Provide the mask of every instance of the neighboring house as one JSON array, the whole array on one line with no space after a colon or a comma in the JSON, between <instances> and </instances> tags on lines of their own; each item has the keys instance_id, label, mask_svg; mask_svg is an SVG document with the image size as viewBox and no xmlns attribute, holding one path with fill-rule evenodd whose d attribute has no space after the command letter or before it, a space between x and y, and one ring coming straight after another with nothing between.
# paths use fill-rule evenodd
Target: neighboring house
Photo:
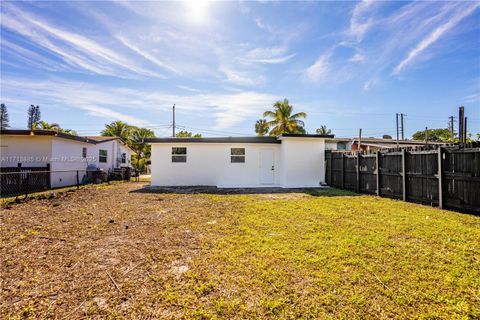
<instances>
[{"instance_id":1,"label":"neighboring house","mask_svg":"<svg viewBox=\"0 0 480 320\"><path fill-rule=\"evenodd\" d=\"M131 156L133 152L122 139L118 137L98 136L88 136L84 138L86 138L90 141L94 141L96 148L92 148L93 155L96 155L98 158L97 166L102 169L106 170L111 169L125 167L131 167Z\"/></svg>"},{"instance_id":2,"label":"neighboring house","mask_svg":"<svg viewBox=\"0 0 480 320\"><path fill-rule=\"evenodd\" d=\"M51 173L50 181L51 187L57 187L71 185L76 183L76 175L73 171L80 170L83 178L84 170L90 165L105 170L112 170L117 168L130 166L130 160L132 151L123 140L117 137L85 137L77 136L45 130L1 130L0 135L0 167L44 167L49 166L50 171L57 171Z\"/></svg>"},{"instance_id":3,"label":"neighboring house","mask_svg":"<svg viewBox=\"0 0 480 320\"><path fill-rule=\"evenodd\" d=\"M442 145L446 143L440 142L431 142L425 143L425 141L411 140L400 140L398 141L393 139L373 138L362 138L360 142L360 147L362 151L367 152L375 152L384 149L400 147L416 147L428 145L437 144ZM333 138L326 140L326 150L339 150L354 151L358 150L359 140L358 138Z\"/></svg>"},{"instance_id":4,"label":"neighboring house","mask_svg":"<svg viewBox=\"0 0 480 320\"><path fill-rule=\"evenodd\" d=\"M285 134L278 137L236 137L214 138L157 138L144 140L152 145L151 156L151 186L206 186L229 187L317 187L325 182L325 140L334 136Z\"/></svg>"}]
</instances>

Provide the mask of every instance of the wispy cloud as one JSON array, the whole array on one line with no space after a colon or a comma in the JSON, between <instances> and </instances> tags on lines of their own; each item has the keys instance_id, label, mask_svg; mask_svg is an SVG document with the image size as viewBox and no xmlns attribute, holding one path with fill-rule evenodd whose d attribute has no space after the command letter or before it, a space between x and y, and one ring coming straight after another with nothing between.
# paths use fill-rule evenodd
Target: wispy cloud
<instances>
[{"instance_id":1,"label":"wispy cloud","mask_svg":"<svg viewBox=\"0 0 480 320\"><path fill-rule=\"evenodd\" d=\"M116 39L120 41L126 47L140 55L149 61L162 68L174 73L178 73L178 70L166 63L157 58L157 57L146 51L141 49L133 44L132 42L123 36L118 34L117 36L116 34Z\"/></svg>"},{"instance_id":2,"label":"wispy cloud","mask_svg":"<svg viewBox=\"0 0 480 320\"><path fill-rule=\"evenodd\" d=\"M405 59L400 62L395 68L393 72L394 75L398 75L409 65L425 50L434 43L448 31L454 27L462 20L466 17L470 15L480 6L480 2L473 2L469 7L465 8L461 8L447 21L439 26L425 37L421 41L417 46L410 51Z\"/></svg>"},{"instance_id":3,"label":"wispy cloud","mask_svg":"<svg viewBox=\"0 0 480 320\"><path fill-rule=\"evenodd\" d=\"M276 64L283 63L289 60L295 56L295 54L286 54L288 48L282 47L271 47L269 48L256 48L246 53L244 60L250 62L254 62L266 64Z\"/></svg>"},{"instance_id":4,"label":"wispy cloud","mask_svg":"<svg viewBox=\"0 0 480 320\"><path fill-rule=\"evenodd\" d=\"M310 80L314 82L319 82L327 79L330 69L330 64L329 60L333 51L329 50L326 52L319 56L313 64L306 69L304 73L306 77Z\"/></svg>"},{"instance_id":5,"label":"wispy cloud","mask_svg":"<svg viewBox=\"0 0 480 320\"><path fill-rule=\"evenodd\" d=\"M58 55L66 61L92 72L105 75L113 74L118 75L127 71L146 76L154 77L161 76L157 73L146 69L137 65L130 59L124 57L113 50L106 47L84 36L54 26L34 15L21 10L11 3L8 4L2 3L2 26L27 38L33 43L45 48ZM120 72L115 70L121 68ZM54 44L54 41L58 43L58 45Z\"/></svg>"},{"instance_id":6,"label":"wispy cloud","mask_svg":"<svg viewBox=\"0 0 480 320\"><path fill-rule=\"evenodd\" d=\"M351 62L362 62L366 60L366 56L360 53L356 53L348 60Z\"/></svg>"},{"instance_id":7,"label":"wispy cloud","mask_svg":"<svg viewBox=\"0 0 480 320\"><path fill-rule=\"evenodd\" d=\"M250 86L257 85L261 84L265 82L265 77L261 75L256 75L250 72L237 70L233 68L225 66L220 66L220 70L225 76L225 81L231 83L242 86Z\"/></svg>"},{"instance_id":8,"label":"wispy cloud","mask_svg":"<svg viewBox=\"0 0 480 320\"><path fill-rule=\"evenodd\" d=\"M362 41L367 31L371 28L374 23L373 18L368 15L369 12L376 3L372 0L363 0L357 4L354 8L350 21L350 26L348 32L348 34L354 37L358 42Z\"/></svg>"},{"instance_id":9,"label":"wispy cloud","mask_svg":"<svg viewBox=\"0 0 480 320\"><path fill-rule=\"evenodd\" d=\"M213 129L228 129L248 119L253 119L260 116L265 109L279 98L270 94L253 91L203 93L199 92L182 95L155 90L141 89L136 90L122 87L101 86L55 78L45 80L3 77L0 84L5 93L2 97L7 105L14 103L28 105L30 101L35 101L41 105L65 105L75 109L85 110L88 115L102 118L108 121L121 120L138 126L150 126L151 122L140 117L144 112L148 112L150 120L152 114L162 115L170 112L171 105L176 103L180 112L203 114L214 120ZM20 92L24 98L18 99Z\"/></svg>"}]
</instances>

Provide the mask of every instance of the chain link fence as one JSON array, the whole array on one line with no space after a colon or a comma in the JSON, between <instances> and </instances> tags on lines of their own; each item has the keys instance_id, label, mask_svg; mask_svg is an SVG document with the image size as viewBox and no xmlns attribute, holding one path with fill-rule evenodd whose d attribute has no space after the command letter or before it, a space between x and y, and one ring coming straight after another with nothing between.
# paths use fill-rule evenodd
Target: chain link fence
<instances>
[{"instance_id":1,"label":"chain link fence","mask_svg":"<svg viewBox=\"0 0 480 320\"><path fill-rule=\"evenodd\" d=\"M108 183L113 180L122 180L129 181L132 174L130 168L123 168L109 171L80 169L81 170L44 170L47 168L22 168L0 168L0 197L10 197L23 195L27 198L30 193L45 191L58 188L74 186L78 188L83 185L90 184Z\"/></svg>"}]
</instances>

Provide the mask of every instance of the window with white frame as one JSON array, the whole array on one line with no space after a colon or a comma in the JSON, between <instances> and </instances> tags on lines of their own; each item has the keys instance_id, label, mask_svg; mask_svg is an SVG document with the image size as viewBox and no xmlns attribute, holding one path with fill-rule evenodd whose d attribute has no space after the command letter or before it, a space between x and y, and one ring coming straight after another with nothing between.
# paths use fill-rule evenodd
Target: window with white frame
<instances>
[{"instance_id":1,"label":"window with white frame","mask_svg":"<svg viewBox=\"0 0 480 320\"><path fill-rule=\"evenodd\" d=\"M231 163L244 163L245 161L245 148L231 148Z\"/></svg>"},{"instance_id":2,"label":"window with white frame","mask_svg":"<svg viewBox=\"0 0 480 320\"><path fill-rule=\"evenodd\" d=\"M126 153L122 153L121 156L121 163L124 164L126 163Z\"/></svg>"},{"instance_id":3,"label":"window with white frame","mask_svg":"<svg viewBox=\"0 0 480 320\"><path fill-rule=\"evenodd\" d=\"M185 147L173 147L172 150L172 162L187 162L187 148Z\"/></svg>"},{"instance_id":4,"label":"window with white frame","mask_svg":"<svg viewBox=\"0 0 480 320\"><path fill-rule=\"evenodd\" d=\"M99 151L99 162L102 163L106 163L107 161L107 157L108 153L107 150L101 149Z\"/></svg>"}]
</instances>

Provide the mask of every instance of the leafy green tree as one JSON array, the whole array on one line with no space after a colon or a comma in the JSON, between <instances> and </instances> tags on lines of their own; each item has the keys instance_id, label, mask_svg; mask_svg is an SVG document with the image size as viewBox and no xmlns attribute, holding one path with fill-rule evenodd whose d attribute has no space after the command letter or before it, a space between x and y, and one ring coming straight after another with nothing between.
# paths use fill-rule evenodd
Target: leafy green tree
<instances>
[{"instance_id":1,"label":"leafy green tree","mask_svg":"<svg viewBox=\"0 0 480 320\"><path fill-rule=\"evenodd\" d=\"M446 129L441 128L437 129L428 129L428 141L441 142L451 142L451 133L449 129ZM425 140L425 136L426 130L421 130L423 131L418 131L413 134L412 138L415 140Z\"/></svg>"},{"instance_id":2,"label":"leafy green tree","mask_svg":"<svg viewBox=\"0 0 480 320\"><path fill-rule=\"evenodd\" d=\"M304 123L301 119L306 118L306 113L304 112L293 113L293 106L289 104L289 100L285 99L282 101L277 101L273 106L273 111L265 111L263 115L266 118L271 118L267 123L270 129L269 136L276 136L280 135L284 133L305 133Z\"/></svg>"},{"instance_id":3,"label":"leafy green tree","mask_svg":"<svg viewBox=\"0 0 480 320\"><path fill-rule=\"evenodd\" d=\"M329 129L328 129L326 125L321 125L320 128L316 129L316 134L321 135L331 135L332 133L333 132Z\"/></svg>"},{"instance_id":4,"label":"leafy green tree","mask_svg":"<svg viewBox=\"0 0 480 320\"><path fill-rule=\"evenodd\" d=\"M141 170L143 166L142 164L146 162L145 160L150 158L151 150L151 146L144 142L145 139L150 138L154 138L155 136L154 132L150 129L144 128L131 127L130 136L127 142L132 150L134 150L136 154L134 158L135 162L135 167L139 170Z\"/></svg>"},{"instance_id":5,"label":"leafy green tree","mask_svg":"<svg viewBox=\"0 0 480 320\"><path fill-rule=\"evenodd\" d=\"M28 128L31 130L35 130L40 120L41 115L40 111L40 107L37 105L38 106L31 105L28 110L27 115L28 113Z\"/></svg>"},{"instance_id":6,"label":"leafy green tree","mask_svg":"<svg viewBox=\"0 0 480 320\"><path fill-rule=\"evenodd\" d=\"M265 136L267 133L268 135L269 127L269 126L266 120L264 119L260 119L256 121L255 126L255 131L258 137L259 136Z\"/></svg>"},{"instance_id":7,"label":"leafy green tree","mask_svg":"<svg viewBox=\"0 0 480 320\"><path fill-rule=\"evenodd\" d=\"M102 136L114 136L119 137L123 139L128 142L129 140L134 127L124 122L120 121L115 121L111 123L106 125L105 124L105 128L101 133Z\"/></svg>"},{"instance_id":8,"label":"leafy green tree","mask_svg":"<svg viewBox=\"0 0 480 320\"><path fill-rule=\"evenodd\" d=\"M200 133L194 134L191 132L184 130L182 130L177 133L176 133L175 137L187 137L200 138L203 136Z\"/></svg>"},{"instance_id":9,"label":"leafy green tree","mask_svg":"<svg viewBox=\"0 0 480 320\"><path fill-rule=\"evenodd\" d=\"M10 127L9 122L9 117L6 105L5 104L1 104L0 107L0 130L4 130Z\"/></svg>"}]
</instances>

